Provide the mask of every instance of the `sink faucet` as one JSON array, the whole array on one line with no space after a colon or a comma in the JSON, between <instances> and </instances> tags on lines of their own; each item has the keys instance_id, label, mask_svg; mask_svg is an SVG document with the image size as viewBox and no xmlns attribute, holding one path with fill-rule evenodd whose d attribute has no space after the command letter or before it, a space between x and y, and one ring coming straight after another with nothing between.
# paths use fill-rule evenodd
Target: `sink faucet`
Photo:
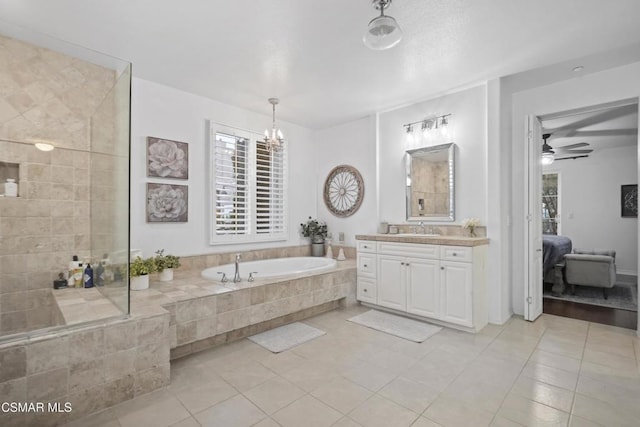
<instances>
[{"instance_id":1,"label":"sink faucet","mask_svg":"<svg viewBox=\"0 0 640 427\"><path fill-rule=\"evenodd\" d=\"M426 229L425 225L423 221L420 221L418 227L422 229L422 234L426 234Z\"/></svg>"},{"instance_id":2,"label":"sink faucet","mask_svg":"<svg viewBox=\"0 0 640 427\"><path fill-rule=\"evenodd\" d=\"M235 258L235 272L233 282L235 282L236 283L241 281L239 270L239 266L241 257L242 256L238 253Z\"/></svg>"}]
</instances>

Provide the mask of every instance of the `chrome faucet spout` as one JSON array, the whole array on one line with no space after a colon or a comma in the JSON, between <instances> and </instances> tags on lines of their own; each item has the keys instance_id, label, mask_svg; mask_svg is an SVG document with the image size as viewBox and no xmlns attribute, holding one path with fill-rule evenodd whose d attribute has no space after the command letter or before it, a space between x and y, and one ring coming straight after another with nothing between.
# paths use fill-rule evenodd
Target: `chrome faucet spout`
<instances>
[{"instance_id":1,"label":"chrome faucet spout","mask_svg":"<svg viewBox=\"0 0 640 427\"><path fill-rule=\"evenodd\" d=\"M235 261L235 272L233 282L235 282L236 283L241 281L239 270L239 267L241 256L240 254L236 254Z\"/></svg>"}]
</instances>

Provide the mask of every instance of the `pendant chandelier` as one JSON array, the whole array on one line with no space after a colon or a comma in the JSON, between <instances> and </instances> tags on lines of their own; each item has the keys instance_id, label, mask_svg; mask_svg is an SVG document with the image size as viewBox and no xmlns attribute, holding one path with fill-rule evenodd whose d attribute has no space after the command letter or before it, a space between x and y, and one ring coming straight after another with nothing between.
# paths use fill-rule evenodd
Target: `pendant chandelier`
<instances>
[{"instance_id":1,"label":"pendant chandelier","mask_svg":"<svg viewBox=\"0 0 640 427\"><path fill-rule=\"evenodd\" d=\"M264 133L264 140L266 145L266 149L271 152L278 151L284 143L284 139L282 131L276 127L275 116L275 107L279 102L279 98L269 98L268 102L272 104L273 113L273 117L272 126L271 130L266 129Z\"/></svg>"},{"instance_id":2,"label":"pendant chandelier","mask_svg":"<svg viewBox=\"0 0 640 427\"><path fill-rule=\"evenodd\" d=\"M363 37L363 41L366 46L373 50L384 50L392 48L400 42L402 38L402 31L394 18L390 16L384 15L384 9L390 5L393 0L373 0L374 7L380 11L380 15L369 22L367 30Z\"/></svg>"}]
</instances>

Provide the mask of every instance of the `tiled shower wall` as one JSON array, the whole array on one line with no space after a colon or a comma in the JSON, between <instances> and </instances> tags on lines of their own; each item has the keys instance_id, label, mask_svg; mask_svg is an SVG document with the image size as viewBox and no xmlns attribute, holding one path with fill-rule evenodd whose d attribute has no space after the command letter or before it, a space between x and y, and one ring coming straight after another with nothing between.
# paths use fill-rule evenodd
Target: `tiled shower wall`
<instances>
[{"instance_id":1,"label":"tiled shower wall","mask_svg":"<svg viewBox=\"0 0 640 427\"><path fill-rule=\"evenodd\" d=\"M14 39L0 36L0 168L7 163L19 164L19 198L0 197L0 336L56 324L58 319L51 295L52 282L59 272L65 271L72 255L88 256L90 248L90 184L89 119L113 87L115 80L114 71ZM30 144L39 139L53 141L57 148L50 152L40 152Z\"/></svg>"}]
</instances>

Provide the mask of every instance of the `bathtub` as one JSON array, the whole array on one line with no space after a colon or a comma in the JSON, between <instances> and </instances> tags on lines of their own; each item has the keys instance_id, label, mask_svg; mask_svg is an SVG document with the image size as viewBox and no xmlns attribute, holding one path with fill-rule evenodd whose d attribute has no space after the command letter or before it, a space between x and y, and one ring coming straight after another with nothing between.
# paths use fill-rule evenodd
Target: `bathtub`
<instances>
[{"instance_id":1,"label":"bathtub","mask_svg":"<svg viewBox=\"0 0 640 427\"><path fill-rule=\"evenodd\" d=\"M247 281L250 272L254 272L255 279L260 279L325 271L333 268L338 263L334 259L318 257L288 257L254 261L240 262L239 270L242 281ZM233 280L235 269L235 264L227 264L204 269L201 274L203 278L215 280L220 280L222 276L218 272L224 272L228 280Z\"/></svg>"}]
</instances>

